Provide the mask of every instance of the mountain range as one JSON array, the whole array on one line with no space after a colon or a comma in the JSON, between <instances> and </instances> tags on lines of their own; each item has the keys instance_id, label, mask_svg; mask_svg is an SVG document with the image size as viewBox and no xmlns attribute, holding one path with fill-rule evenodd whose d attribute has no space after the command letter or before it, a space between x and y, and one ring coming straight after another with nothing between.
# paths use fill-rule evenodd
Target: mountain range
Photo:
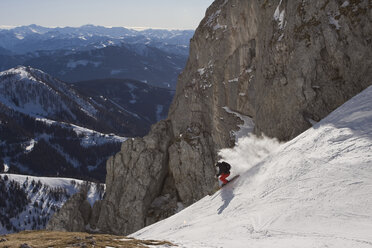
<instances>
[{"instance_id":1,"label":"mountain range","mask_svg":"<svg viewBox=\"0 0 372 248\"><path fill-rule=\"evenodd\" d=\"M7 30L0 30L0 70L6 70L19 65L30 66L40 69L69 83L84 80L111 78L133 79L161 87L175 89L176 81L186 62L189 49L189 41L195 31L189 30L149 30L139 31L122 28L107 28L99 26L87 25L77 28L68 27L62 28L47 28L35 25L29 25Z\"/></svg>"},{"instance_id":2,"label":"mountain range","mask_svg":"<svg viewBox=\"0 0 372 248\"><path fill-rule=\"evenodd\" d=\"M79 27L62 27L51 28L39 26L34 25L16 27L11 29L0 29L0 47L10 51L15 54L23 54L40 50L58 50L62 49L69 50L87 50L93 48L100 48L112 45L117 45L122 43L133 44L144 44L159 48L172 53L179 54L188 55L189 41L194 34L194 30L172 30L150 29L139 31L122 27L115 27L109 28L101 26L87 25Z\"/></svg>"},{"instance_id":3,"label":"mountain range","mask_svg":"<svg viewBox=\"0 0 372 248\"><path fill-rule=\"evenodd\" d=\"M148 132L152 124L167 117L167 113L174 94L175 83L188 55L188 42L194 31L145 30L141 32L122 28L107 28L88 25L78 28L46 28L34 25L7 30L0 30L0 69L5 71L0 72L0 172L33 175L29 176L6 174L0 175L0 234L45 228L46 224L53 213L58 210L70 196L81 190L81 185L86 184L75 178L103 183L106 173L106 160L120 150L121 143L128 138L142 136ZM103 197L104 187L98 183L92 186L90 204ZM71 178L50 178L54 176Z\"/></svg>"}]
</instances>

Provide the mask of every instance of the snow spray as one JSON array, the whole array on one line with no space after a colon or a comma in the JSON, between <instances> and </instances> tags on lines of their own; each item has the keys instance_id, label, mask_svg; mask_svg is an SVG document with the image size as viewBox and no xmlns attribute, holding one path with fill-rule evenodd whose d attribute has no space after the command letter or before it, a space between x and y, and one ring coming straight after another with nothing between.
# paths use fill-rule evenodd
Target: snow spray
<instances>
[{"instance_id":1,"label":"snow spray","mask_svg":"<svg viewBox=\"0 0 372 248\"><path fill-rule=\"evenodd\" d=\"M218 154L221 158L221 161L225 161L232 165L231 171L231 175L240 175L246 172L252 168L260 162L270 154L274 152L279 148L280 144L278 140L269 138L265 136L259 137L251 134L248 136L246 136L239 139L235 146L236 147L223 149L218 152Z\"/></svg>"}]
</instances>

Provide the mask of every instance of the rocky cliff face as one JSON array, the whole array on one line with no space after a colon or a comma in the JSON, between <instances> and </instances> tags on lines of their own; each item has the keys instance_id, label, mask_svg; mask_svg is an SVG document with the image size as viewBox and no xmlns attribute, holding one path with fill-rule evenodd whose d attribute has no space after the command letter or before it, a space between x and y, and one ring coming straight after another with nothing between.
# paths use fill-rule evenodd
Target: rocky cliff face
<instances>
[{"instance_id":1,"label":"rocky cliff face","mask_svg":"<svg viewBox=\"0 0 372 248\"><path fill-rule=\"evenodd\" d=\"M234 131L238 131L243 119L253 119L255 133L288 140L310 127L313 121L318 121L351 97L372 83L372 4L370 0L341 1L331 0L297 0L293 1L279 0L216 0L207 11L190 44L191 50L187 65L178 82L176 95L170 110L168 120L156 124L145 138L126 141L118 154L107 162L107 197L103 200L97 226L101 231L119 234L128 234L148 224L168 216L176 211L178 201L187 206L212 191L216 185L214 164L217 160L217 152L220 148L234 146Z\"/></svg>"},{"instance_id":2,"label":"rocky cliff face","mask_svg":"<svg viewBox=\"0 0 372 248\"><path fill-rule=\"evenodd\" d=\"M147 212L154 198L161 193L163 184L168 171L168 154L167 150L171 141L172 134L169 121L162 121L153 126L149 135L143 138L132 139L124 143L120 152L108 160L107 165L107 173L106 180L107 192L101 208L101 213L98 220L98 228L106 232L121 233L129 233L144 226Z\"/></svg>"}]
</instances>

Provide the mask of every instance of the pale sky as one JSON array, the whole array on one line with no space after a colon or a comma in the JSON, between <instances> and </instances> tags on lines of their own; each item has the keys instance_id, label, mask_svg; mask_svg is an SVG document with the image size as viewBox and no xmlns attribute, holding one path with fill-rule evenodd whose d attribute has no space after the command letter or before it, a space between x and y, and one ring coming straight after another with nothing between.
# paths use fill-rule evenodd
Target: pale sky
<instances>
[{"instance_id":1,"label":"pale sky","mask_svg":"<svg viewBox=\"0 0 372 248\"><path fill-rule=\"evenodd\" d=\"M16 26L34 24L51 27L58 26L79 26L89 24L108 26L168 28L175 29L195 29L203 17L208 6L210 6L213 0L0 0L0 26Z\"/></svg>"}]
</instances>

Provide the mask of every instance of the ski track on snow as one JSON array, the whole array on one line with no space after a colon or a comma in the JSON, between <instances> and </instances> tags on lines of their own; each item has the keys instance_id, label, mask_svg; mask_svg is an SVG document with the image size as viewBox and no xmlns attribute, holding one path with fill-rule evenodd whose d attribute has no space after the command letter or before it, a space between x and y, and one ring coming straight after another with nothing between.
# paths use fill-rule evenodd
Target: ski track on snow
<instances>
[{"instance_id":1,"label":"ski track on snow","mask_svg":"<svg viewBox=\"0 0 372 248\"><path fill-rule=\"evenodd\" d=\"M183 248L196 247L214 248L221 247L273 247L278 248L299 247L304 248L325 247L372 248L372 87L370 87L346 103L310 129L287 143L278 145L271 154L263 154L260 161L250 163L251 156L257 152L251 146L262 147L262 143L255 141L237 144L242 146L231 149L229 159L247 164L237 180L211 196L207 196L174 216L132 234L133 237L145 239L163 239L171 241ZM244 149L252 149L247 154Z\"/></svg>"}]
</instances>

